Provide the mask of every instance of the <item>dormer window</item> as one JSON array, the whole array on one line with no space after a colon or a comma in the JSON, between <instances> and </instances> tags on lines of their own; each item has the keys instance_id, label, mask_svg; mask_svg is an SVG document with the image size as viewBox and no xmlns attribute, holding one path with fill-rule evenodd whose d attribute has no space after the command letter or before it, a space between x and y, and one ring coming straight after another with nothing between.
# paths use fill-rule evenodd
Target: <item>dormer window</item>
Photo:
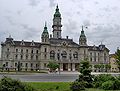
<instances>
[{"instance_id":1,"label":"dormer window","mask_svg":"<svg viewBox=\"0 0 120 91\"><path fill-rule=\"evenodd\" d=\"M32 39L31 46L35 46L34 41Z\"/></svg>"},{"instance_id":2,"label":"dormer window","mask_svg":"<svg viewBox=\"0 0 120 91\"><path fill-rule=\"evenodd\" d=\"M25 45L24 40L22 40L20 45Z\"/></svg>"}]
</instances>

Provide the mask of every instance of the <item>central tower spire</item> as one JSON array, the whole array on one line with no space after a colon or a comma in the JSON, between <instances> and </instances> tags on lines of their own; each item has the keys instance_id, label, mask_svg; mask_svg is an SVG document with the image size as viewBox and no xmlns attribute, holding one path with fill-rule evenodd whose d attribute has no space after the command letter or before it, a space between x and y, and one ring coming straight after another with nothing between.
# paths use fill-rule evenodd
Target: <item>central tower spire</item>
<instances>
[{"instance_id":1,"label":"central tower spire","mask_svg":"<svg viewBox=\"0 0 120 91\"><path fill-rule=\"evenodd\" d=\"M87 39L84 33L83 27L82 25L82 29L81 34L79 40L79 45L82 46L87 46Z\"/></svg>"},{"instance_id":2,"label":"central tower spire","mask_svg":"<svg viewBox=\"0 0 120 91\"><path fill-rule=\"evenodd\" d=\"M62 32L61 27L62 27L61 22L61 15L59 11L58 5L57 4L56 8L53 20L53 26L52 24L53 32L53 38L58 38L56 39L61 38L61 30Z\"/></svg>"}]
</instances>

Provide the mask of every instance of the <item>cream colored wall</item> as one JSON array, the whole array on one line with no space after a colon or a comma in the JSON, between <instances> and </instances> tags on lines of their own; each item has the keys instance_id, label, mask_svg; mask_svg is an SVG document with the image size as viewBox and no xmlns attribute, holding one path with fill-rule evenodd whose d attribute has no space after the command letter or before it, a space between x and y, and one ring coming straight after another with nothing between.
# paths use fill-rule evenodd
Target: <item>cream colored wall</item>
<instances>
[{"instance_id":1,"label":"cream colored wall","mask_svg":"<svg viewBox=\"0 0 120 91\"><path fill-rule=\"evenodd\" d=\"M116 59L113 57L111 57L110 60L111 68L111 72L119 72L119 70L117 66Z\"/></svg>"}]
</instances>

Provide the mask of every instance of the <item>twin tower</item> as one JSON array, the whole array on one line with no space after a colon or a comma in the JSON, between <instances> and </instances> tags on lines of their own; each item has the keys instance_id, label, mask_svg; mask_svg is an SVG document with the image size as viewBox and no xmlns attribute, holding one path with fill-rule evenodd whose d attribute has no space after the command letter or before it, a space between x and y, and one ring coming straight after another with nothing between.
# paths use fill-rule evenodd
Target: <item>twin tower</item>
<instances>
[{"instance_id":1,"label":"twin tower","mask_svg":"<svg viewBox=\"0 0 120 91\"><path fill-rule=\"evenodd\" d=\"M41 36L41 39L42 43L49 43L49 39L51 38L60 39L62 39L61 32L62 31L61 28L62 27L61 20L61 15L59 11L58 5L57 4L56 8L53 20L53 26L52 24L53 32L53 38L52 36L49 38L49 33L47 29L46 22L45 24L43 32ZM84 33L83 27L82 26L81 36L80 34L79 41L79 45L82 46L87 46L87 41L86 37ZM68 29L68 31L69 31L69 30Z\"/></svg>"}]
</instances>

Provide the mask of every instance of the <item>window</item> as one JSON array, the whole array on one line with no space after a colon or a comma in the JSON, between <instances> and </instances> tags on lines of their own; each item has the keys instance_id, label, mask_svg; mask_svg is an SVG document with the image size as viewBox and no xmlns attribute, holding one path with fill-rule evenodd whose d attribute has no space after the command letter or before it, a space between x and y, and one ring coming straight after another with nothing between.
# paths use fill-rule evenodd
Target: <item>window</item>
<instances>
[{"instance_id":1,"label":"window","mask_svg":"<svg viewBox=\"0 0 120 91\"><path fill-rule=\"evenodd\" d=\"M36 54L38 54L38 50L36 50Z\"/></svg>"},{"instance_id":2,"label":"window","mask_svg":"<svg viewBox=\"0 0 120 91\"><path fill-rule=\"evenodd\" d=\"M18 51L18 49L16 49L16 54Z\"/></svg>"},{"instance_id":3,"label":"window","mask_svg":"<svg viewBox=\"0 0 120 91\"><path fill-rule=\"evenodd\" d=\"M92 63L92 53L90 53L90 60Z\"/></svg>"},{"instance_id":4,"label":"window","mask_svg":"<svg viewBox=\"0 0 120 91\"><path fill-rule=\"evenodd\" d=\"M36 54L36 60L38 60L38 56Z\"/></svg>"},{"instance_id":5,"label":"window","mask_svg":"<svg viewBox=\"0 0 120 91\"><path fill-rule=\"evenodd\" d=\"M28 49L26 49L26 53L28 53Z\"/></svg>"},{"instance_id":6,"label":"window","mask_svg":"<svg viewBox=\"0 0 120 91\"><path fill-rule=\"evenodd\" d=\"M67 57L67 55L66 51L63 51L62 54L61 54L63 59L66 59Z\"/></svg>"},{"instance_id":7,"label":"window","mask_svg":"<svg viewBox=\"0 0 120 91\"><path fill-rule=\"evenodd\" d=\"M31 53L33 53L33 50L31 50Z\"/></svg>"},{"instance_id":8,"label":"window","mask_svg":"<svg viewBox=\"0 0 120 91\"><path fill-rule=\"evenodd\" d=\"M15 59L18 59L18 55L15 55Z\"/></svg>"},{"instance_id":9,"label":"window","mask_svg":"<svg viewBox=\"0 0 120 91\"><path fill-rule=\"evenodd\" d=\"M96 61L96 53L94 51L94 61Z\"/></svg>"},{"instance_id":10,"label":"window","mask_svg":"<svg viewBox=\"0 0 120 91\"><path fill-rule=\"evenodd\" d=\"M44 68L48 67L47 66L45 62L44 64Z\"/></svg>"},{"instance_id":11,"label":"window","mask_svg":"<svg viewBox=\"0 0 120 91\"><path fill-rule=\"evenodd\" d=\"M38 68L38 64L36 64L36 68Z\"/></svg>"},{"instance_id":12,"label":"window","mask_svg":"<svg viewBox=\"0 0 120 91\"><path fill-rule=\"evenodd\" d=\"M57 38L59 38L59 33L57 31Z\"/></svg>"},{"instance_id":13,"label":"window","mask_svg":"<svg viewBox=\"0 0 120 91\"><path fill-rule=\"evenodd\" d=\"M75 59L78 59L78 53L76 51L73 55Z\"/></svg>"},{"instance_id":14,"label":"window","mask_svg":"<svg viewBox=\"0 0 120 91\"><path fill-rule=\"evenodd\" d=\"M33 63L31 63L31 67L33 67Z\"/></svg>"},{"instance_id":15,"label":"window","mask_svg":"<svg viewBox=\"0 0 120 91\"><path fill-rule=\"evenodd\" d=\"M26 59L28 59L28 55L26 55Z\"/></svg>"},{"instance_id":16,"label":"window","mask_svg":"<svg viewBox=\"0 0 120 91\"><path fill-rule=\"evenodd\" d=\"M47 48L46 49L45 47L44 52L47 52Z\"/></svg>"},{"instance_id":17,"label":"window","mask_svg":"<svg viewBox=\"0 0 120 91\"><path fill-rule=\"evenodd\" d=\"M15 63L15 67L17 67L17 63Z\"/></svg>"},{"instance_id":18,"label":"window","mask_svg":"<svg viewBox=\"0 0 120 91\"><path fill-rule=\"evenodd\" d=\"M33 55L31 55L31 61L33 59Z\"/></svg>"},{"instance_id":19,"label":"window","mask_svg":"<svg viewBox=\"0 0 120 91\"><path fill-rule=\"evenodd\" d=\"M21 55L21 61L23 59L23 55Z\"/></svg>"},{"instance_id":20,"label":"window","mask_svg":"<svg viewBox=\"0 0 120 91\"><path fill-rule=\"evenodd\" d=\"M9 58L9 54L7 54L6 56L7 60Z\"/></svg>"},{"instance_id":21,"label":"window","mask_svg":"<svg viewBox=\"0 0 120 91\"><path fill-rule=\"evenodd\" d=\"M46 38L45 41L46 43Z\"/></svg>"},{"instance_id":22,"label":"window","mask_svg":"<svg viewBox=\"0 0 120 91\"><path fill-rule=\"evenodd\" d=\"M47 55L46 57L46 53L44 56L44 59L46 59Z\"/></svg>"},{"instance_id":23,"label":"window","mask_svg":"<svg viewBox=\"0 0 120 91\"><path fill-rule=\"evenodd\" d=\"M23 49L21 49L21 53L23 53Z\"/></svg>"},{"instance_id":24,"label":"window","mask_svg":"<svg viewBox=\"0 0 120 91\"><path fill-rule=\"evenodd\" d=\"M98 63L100 59L100 57L99 52L98 54Z\"/></svg>"},{"instance_id":25,"label":"window","mask_svg":"<svg viewBox=\"0 0 120 91\"><path fill-rule=\"evenodd\" d=\"M104 61L106 61L107 57L106 58L106 53L104 53Z\"/></svg>"},{"instance_id":26,"label":"window","mask_svg":"<svg viewBox=\"0 0 120 91\"><path fill-rule=\"evenodd\" d=\"M27 64L26 62L25 67L28 67L28 63Z\"/></svg>"},{"instance_id":27,"label":"window","mask_svg":"<svg viewBox=\"0 0 120 91\"><path fill-rule=\"evenodd\" d=\"M50 51L50 59L55 59L55 53L52 49L52 51Z\"/></svg>"},{"instance_id":28,"label":"window","mask_svg":"<svg viewBox=\"0 0 120 91\"><path fill-rule=\"evenodd\" d=\"M21 68L23 65L23 63L20 63Z\"/></svg>"},{"instance_id":29,"label":"window","mask_svg":"<svg viewBox=\"0 0 120 91\"><path fill-rule=\"evenodd\" d=\"M70 61L72 58L72 54L70 52L69 57Z\"/></svg>"},{"instance_id":30,"label":"window","mask_svg":"<svg viewBox=\"0 0 120 91\"><path fill-rule=\"evenodd\" d=\"M8 62L6 62L6 68L8 66Z\"/></svg>"},{"instance_id":31,"label":"window","mask_svg":"<svg viewBox=\"0 0 120 91\"><path fill-rule=\"evenodd\" d=\"M7 52L9 52L9 48L7 48Z\"/></svg>"}]
</instances>

